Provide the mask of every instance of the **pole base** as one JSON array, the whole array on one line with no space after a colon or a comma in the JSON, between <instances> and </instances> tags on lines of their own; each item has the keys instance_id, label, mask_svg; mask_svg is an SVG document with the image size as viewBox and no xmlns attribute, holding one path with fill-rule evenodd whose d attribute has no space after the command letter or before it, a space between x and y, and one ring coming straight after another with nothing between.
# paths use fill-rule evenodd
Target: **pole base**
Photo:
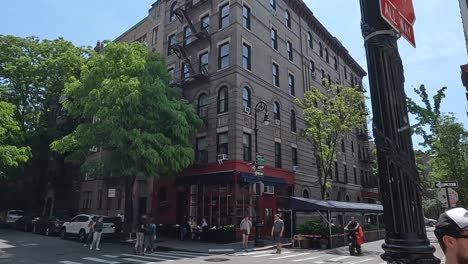
<instances>
[{"instance_id":1,"label":"pole base","mask_svg":"<svg viewBox=\"0 0 468 264\"><path fill-rule=\"evenodd\" d=\"M382 247L384 249L385 253L380 256L385 261L390 264L439 264L442 262L438 258L433 255L435 248L430 244L428 240L413 239L386 239Z\"/></svg>"}]
</instances>

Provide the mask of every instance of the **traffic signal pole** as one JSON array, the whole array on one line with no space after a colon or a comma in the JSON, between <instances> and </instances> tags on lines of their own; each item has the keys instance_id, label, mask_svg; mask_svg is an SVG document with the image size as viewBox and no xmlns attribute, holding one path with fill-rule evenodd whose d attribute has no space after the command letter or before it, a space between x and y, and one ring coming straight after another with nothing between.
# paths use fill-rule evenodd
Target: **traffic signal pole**
<instances>
[{"instance_id":1,"label":"traffic signal pole","mask_svg":"<svg viewBox=\"0 0 468 264\"><path fill-rule=\"evenodd\" d=\"M416 168L406 105L406 96L404 90L404 78L402 62L398 51L397 42L399 36L381 16L380 11L379 0L360 0L362 17L362 33L365 40L373 114L373 132L377 149L377 153L380 182L380 195L384 210L384 220L386 231L386 237L383 246L385 253L381 254L382 259L392 264L407 264L412 263L437 264L441 261L433 255L435 249L427 238L422 209L420 179Z\"/></svg>"}]
</instances>

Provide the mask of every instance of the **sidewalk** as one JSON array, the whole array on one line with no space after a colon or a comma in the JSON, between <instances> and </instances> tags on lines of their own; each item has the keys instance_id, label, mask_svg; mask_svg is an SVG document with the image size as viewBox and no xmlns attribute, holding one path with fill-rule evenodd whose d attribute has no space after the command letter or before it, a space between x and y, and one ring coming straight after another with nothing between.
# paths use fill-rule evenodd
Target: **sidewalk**
<instances>
[{"instance_id":1,"label":"sidewalk","mask_svg":"<svg viewBox=\"0 0 468 264\"><path fill-rule=\"evenodd\" d=\"M225 253L241 251L242 249L242 243L241 241L233 243L223 244L203 242L204 241L187 240L181 241L177 239L173 238L165 237L159 237L156 243L157 248L161 250L171 250L192 252L203 253ZM253 246L255 241L249 241L249 248L253 251L270 249L275 247L275 242L271 240L261 240L266 246L255 248ZM125 243L135 244L135 240L126 240ZM291 245L286 243L285 246Z\"/></svg>"}]
</instances>

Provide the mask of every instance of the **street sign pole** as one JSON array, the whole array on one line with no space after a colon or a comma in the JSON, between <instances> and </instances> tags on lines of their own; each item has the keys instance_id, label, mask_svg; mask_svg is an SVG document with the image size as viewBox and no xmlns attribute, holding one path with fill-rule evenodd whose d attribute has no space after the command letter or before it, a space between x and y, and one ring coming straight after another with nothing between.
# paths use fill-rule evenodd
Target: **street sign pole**
<instances>
[{"instance_id":1,"label":"street sign pole","mask_svg":"<svg viewBox=\"0 0 468 264\"><path fill-rule=\"evenodd\" d=\"M362 34L364 38L368 68L370 89L373 113L373 133L377 150L380 185L386 233L385 241L382 247L385 252L381 256L384 261L394 264L414 263L439 264L440 260L434 256L435 249L427 237L424 221L419 177L414 157L414 153L410 130L403 127L409 127L409 119L405 100L403 67L397 44L399 35L387 21L381 17L380 1L374 0L360 0L362 17L361 24ZM389 0L392 4L399 2L396 8L387 10L389 16L396 15L395 10L402 14L409 14L413 12L402 12L397 8L411 3L411 0Z\"/></svg>"},{"instance_id":2,"label":"street sign pole","mask_svg":"<svg viewBox=\"0 0 468 264\"><path fill-rule=\"evenodd\" d=\"M448 211L450 208L451 210L451 205L450 200L448 187L445 187L446 194L447 200Z\"/></svg>"}]
</instances>

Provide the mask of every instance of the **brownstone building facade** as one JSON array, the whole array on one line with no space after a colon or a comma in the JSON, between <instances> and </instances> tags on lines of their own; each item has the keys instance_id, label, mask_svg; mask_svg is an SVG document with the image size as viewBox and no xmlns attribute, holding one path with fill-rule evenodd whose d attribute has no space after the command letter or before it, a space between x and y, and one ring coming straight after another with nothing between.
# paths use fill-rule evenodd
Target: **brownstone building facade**
<instances>
[{"instance_id":1,"label":"brownstone building facade","mask_svg":"<svg viewBox=\"0 0 468 264\"><path fill-rule=\"evenodd\" d=\"M313 15L302 0L232 0L224 1L202 0L160 0L153 4L146 17L115 40L126 42L141 41L151 51L166 57L168 71L173 74L173 89L182 89L185 98L192 102L205 125L196 134L193 141L196 157L194 165L177 176L176 180L142 184L148 186L147 201L151 211L161 223L180 222L185 216L196 219L206 217L210 225L236 224L244 214L255 215L251 182L256 181L251 169L251 163L255 158L254 116L256 103L265 101L271 122L268 126L262 123L265 112L258 112L258 150L266 159L264 183L266 192L261 196L260 215L267 224L274 212L287 207L284 197L293 196L319 198L320 194L317 174L317 167L310 142L300 136L304 124L301 109L293 102L297 98L301 98L311 85L321 87L323 78L348 86L359 85L366 73L342 45ZM374 202L377 196L372 186L368 136L366 130L347 135L338 149L332 186L328 195L329 199L356 202ZM95 187L89 186L87 191L91 192Z\"/></svg>"}]
</instances>

